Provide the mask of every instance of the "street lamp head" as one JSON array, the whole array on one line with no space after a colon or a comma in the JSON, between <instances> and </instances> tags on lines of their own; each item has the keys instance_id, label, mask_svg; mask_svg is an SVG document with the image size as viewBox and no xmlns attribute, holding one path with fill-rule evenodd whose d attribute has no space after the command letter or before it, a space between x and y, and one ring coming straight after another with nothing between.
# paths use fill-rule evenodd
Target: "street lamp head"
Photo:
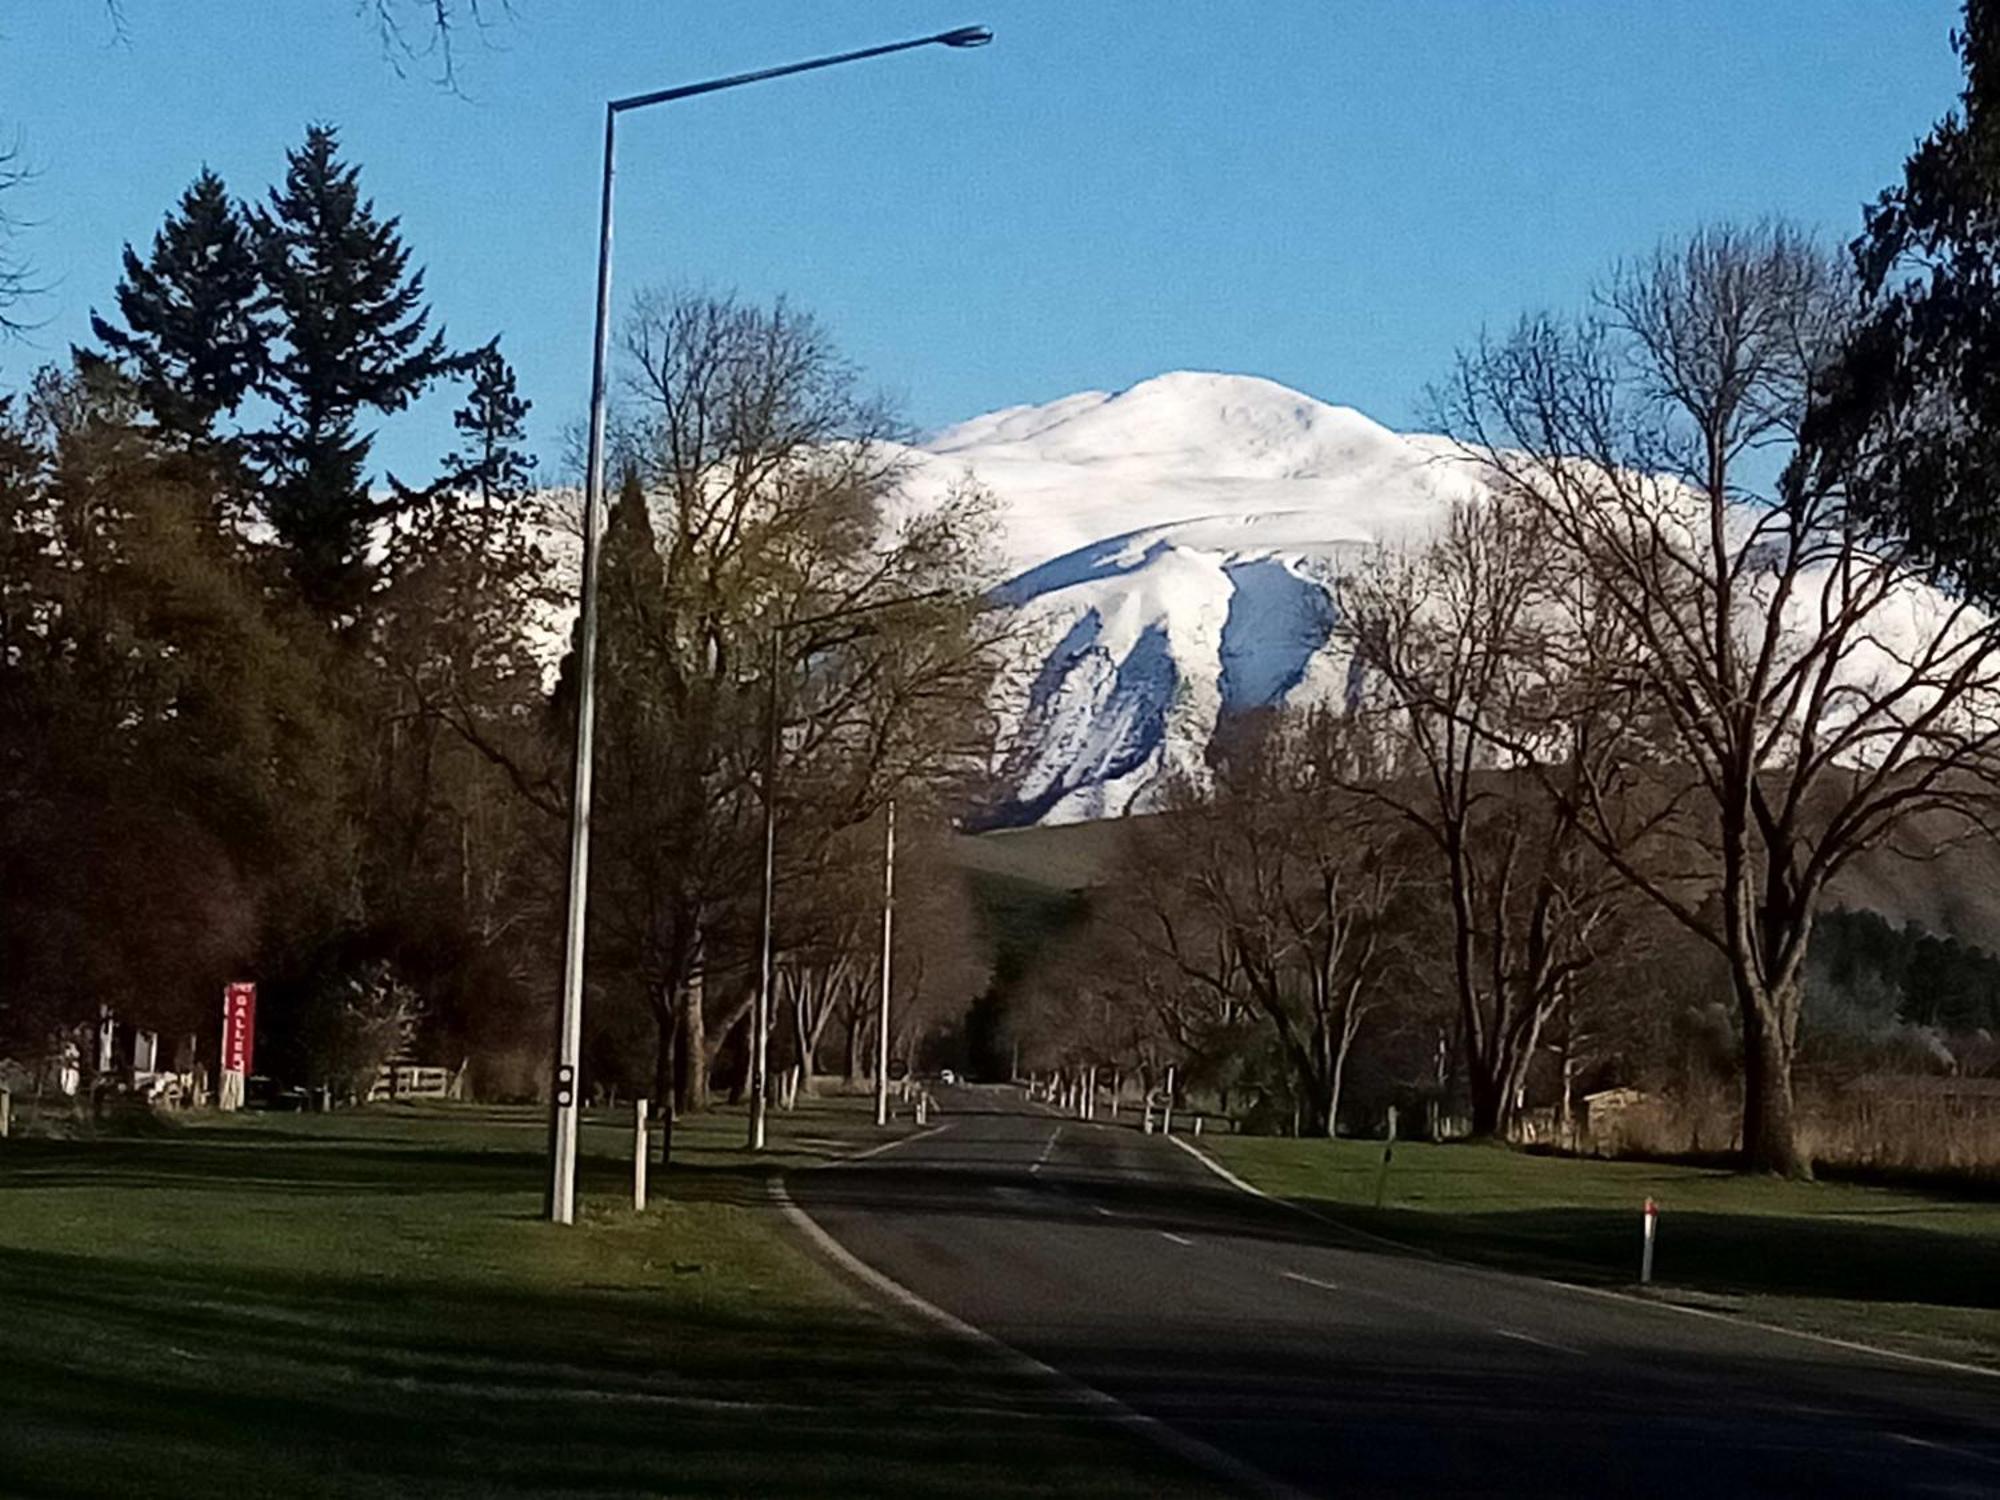
<instances>
[{"instance_id":1,"label":"street lamp head","mask_svg":"<svg viewBox=\"0 0 2000 1500\"><path fill-rule=\"evenodd\" d=\"M989 44L993 39L993 31L983 26L971 26L956 29L942 34L934 39L938 43L955 48L975 48Z\"/></svg>"}]
</instances>

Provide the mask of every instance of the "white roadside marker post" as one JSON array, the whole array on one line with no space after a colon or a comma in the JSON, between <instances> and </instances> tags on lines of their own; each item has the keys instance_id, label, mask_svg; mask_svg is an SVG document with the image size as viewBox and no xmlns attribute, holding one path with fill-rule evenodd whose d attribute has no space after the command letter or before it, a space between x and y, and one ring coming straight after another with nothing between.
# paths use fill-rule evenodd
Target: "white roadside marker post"
<instances>
[{"instance_id":1,"label":"white roadside marker post","mask_svg":"<svg viewBox=\"0 0 2000 1500\"><path fill-rule=\"evenodd\" d=\"M1163 1103L1162 1134L1171 1135L1176 1069L1171 1063L1166 1071L1165 1098Z\"/></svg>"},{"instance_id":2,"label":"white roadside marker post","mask_svg":"<svg viewBox=\"0 0 2000 1500\"><path fill-rule=\"evenodd\" d=\"M1658 1208L1654 1200L1650 1197L1645 1200L1643 1212L1643 1235L1640 1284L1649 1285L1653 1279Z\"/></svg>"},{"instance_id":3,"label":"white roadside marker post","mask_svg":"<svg viewBox=\"0 0 2000 1500\"><path fill-rule=\"evenodd\" d=\"M649 1101L643 1097L633 1101L634 1121L633 1158L633 1207L638 1213L646 1210L648 1198L648 1123Z\"/></svg>"},{"instance_id":4,"label":"white roadside marker post","mask_svg":"<svg viewBox=\"0 0 2000 1500\"><path fill-rule=\"evenodd\" d=\"M1374 1205L1379 1210L1384 1204L1388 1177L1398 1130L1398 1109L1392 1104L1387 1111L1387 1126L1375 1190Z\"/></svg>"}]
</instances>

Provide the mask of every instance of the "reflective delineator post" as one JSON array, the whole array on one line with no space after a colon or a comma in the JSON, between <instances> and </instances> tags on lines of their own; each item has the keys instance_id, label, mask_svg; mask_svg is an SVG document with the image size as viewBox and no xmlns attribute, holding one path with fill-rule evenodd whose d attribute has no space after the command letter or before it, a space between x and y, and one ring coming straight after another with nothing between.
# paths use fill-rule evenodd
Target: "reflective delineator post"
<instances>
[{"instance_id":1,"label":"reflective delineator post","mask_svg":"<svg viewBox=\"0 0 2000 1500\"><path fill-rule=\"evenodd\" d=\"M1374 1200L1374 1206L1379 1210L1384 1204L1388 1177L1398 1133L1398 1109L1392 1104L1387 1111L1387 1123L1382 1155L1378 1171Z\"/></svg>"},{"instance_id":2,"label":"reflective delineator post","mask_svg":"<svg viewBox=\"0 0 2000 1500\"><path fill-rule=\"evenodd\" d=\"M1654 1200L1650 1197L1645 1200L1643 1212L1643 1237L1641 1271L1641 1285L1650 1284L1653 1278L1658 1209Z\"/></svg>"}]
</instances>

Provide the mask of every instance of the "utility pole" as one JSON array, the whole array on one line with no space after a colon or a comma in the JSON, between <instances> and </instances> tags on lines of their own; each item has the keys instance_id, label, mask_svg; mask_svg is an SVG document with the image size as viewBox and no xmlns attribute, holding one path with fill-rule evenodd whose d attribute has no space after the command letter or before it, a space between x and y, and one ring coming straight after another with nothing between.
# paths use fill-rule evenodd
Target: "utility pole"
<instances>
[{"instance_id":1,"label":"utility pole","mask_svg":"<svg viewBox=\"0 0 2000 1500\"><path fill-rule=\"evenodd\" d=\"M886 1126L888 1122L888 1067L890 1052L892 935L893 927L896 817L896 801L892 797L887 803L886 822L881 962L875 1100L876 1126Z\"/></svg>"}]
</instances>

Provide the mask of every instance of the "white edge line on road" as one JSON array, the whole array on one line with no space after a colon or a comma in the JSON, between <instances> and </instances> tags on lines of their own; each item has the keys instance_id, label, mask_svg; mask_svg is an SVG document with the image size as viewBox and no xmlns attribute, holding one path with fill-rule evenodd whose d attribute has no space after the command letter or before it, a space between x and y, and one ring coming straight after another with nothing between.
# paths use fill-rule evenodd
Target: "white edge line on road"
<instances>
[{"instance_id":1,"label":"white edge line on road","mask_svg":"<svg viewBox=\"0 0 2000 1500\"><path fill-rule=\"evenodd\" d=\"M1533 1279L1577 1292L1639 1306L1654 1307L1689 1317L1714 1321L1876 1357L1992 1379L2000 1377L2000 1369L1904 1351L1865 1342L1791 1328L1734 1313L1727 1313L1631 1294L1612 1289L1537 1277Z\"/></svg>"},{"instance_id":2,"label":"white edge line on road","mask_svg":"<svg viewBox=\"0 0 2000 1500\"><path fill-rule=\"evenodd\" d=\"M1046 1381L1078 1403L1143 1436L1174 1455L1251 1492L1278 1500L1307 1500L1306 1493L1209 1444L1129 1406L1104 1391L1039 1360L935 1305L855 1256L828 1233L791 1197L781 1176L770 1179L770 1190L779 1208L821 1254L878 1295L966 1341L980 1345L1014 1370Z\"/></svg>"},{"instance_id":3,"label":"white edge line on road","mask_svg":"<svg viewBox=\"0 0 2000 1500\"><path fill-rule=\"evenodd\" d=\"M908 1136L900 1137L853 1154L827 1161L812 1164L807 1170L815 1170L846 1165L868 1159L909 1144L935 1136L951 1128L953 1121L948 1121Z\"/></svg>"},{"instance_id":4,"label":"white edge line on road","mask_svg":"<svg viewBox=\"0 0 2000 1500\"><path fill-rule=\"evenodd\" d=\"M1901 1444L1949 1454L1991 1467L2000 1467L2000 1460L1984 1453L1957 1445L1898 1432L1886 1431L1882 1435L1889 1440Z\"/></svg>"},{"instance_id":5,"label":"white edge line on road","mask_svg":"<svg viewBox=\"0 0 2000 1500\"><path fill-rule=\"evenodd\" d=\"M1640 1307L1646 1307L1894 1361L1991 1379L2000 1378L2000 1370L1787 1327L1744 1316L1700 1308L1616 1290L1518 1272L1503 1272L1450 1258L1423 1247L1411 1245L1353 1226L1305 1205L1277 1197L1249 1183L1182 1138L1169 1135L1168 1140L1185 1151L1213 1173L1240 1190L1354 1236L1475 1273L1529 1281Z\"/></svg>"},{"instance_id":6,"label":"white edge line on road","mask_svg":"<svg viewBox=\"0 0 2000 1500\"><path fill-rule=\"evenodd\" d=\"M1178 1245L1185 1247L1191 1247L1193 1243L1191 1239L1170 1231L1160 1230L1158 1232L1161 1236Z\"/></svg>"}]
</instances>

